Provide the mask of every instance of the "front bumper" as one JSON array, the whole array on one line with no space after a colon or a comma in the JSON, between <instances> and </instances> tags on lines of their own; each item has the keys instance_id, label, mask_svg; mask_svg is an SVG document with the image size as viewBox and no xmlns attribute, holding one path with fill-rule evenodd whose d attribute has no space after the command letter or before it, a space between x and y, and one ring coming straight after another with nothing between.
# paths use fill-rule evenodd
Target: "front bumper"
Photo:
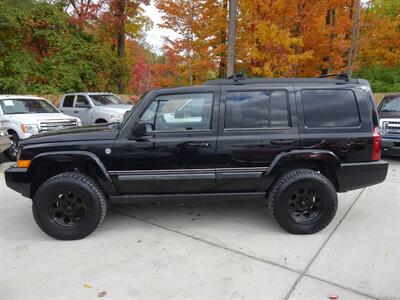
<instances>
[{"instance_id":1,"label":"front bumper","mask_svg":"<svg viewBox=\"0 0 400 300\"><path fill-rule=\"evenodd\" d=\"M375 161L377 162L357 163L346 163L341 165L341 172L343 184L340 189L340 192L344 192L361 188L378 184L385 180L388 172L388 163L384 161Z\"/></svg>"},{"instance_id":2,"label":"front bumper","mask_svg":"<svg viewBox=\"0 0 400 300\"><path fill-rule=\"evenodd\" d=\"M385 135L382 139L382 153L383 155L394 156L400 156L400 138L395 138L385 137Z\"/></svg>"},{"instance_id":3,"label":"front bumper","mask_svg":"<svg viewBox=\"0 0 400 300\"><path fill-rule=\"evenodd\" d=\"M7 186L13 190L18 192L22 194L24 196L30 198L31 186L31 179L27 172L28 169L24 168L11 167L5 171L5 179Z\"/></svg>"}]
</instances>

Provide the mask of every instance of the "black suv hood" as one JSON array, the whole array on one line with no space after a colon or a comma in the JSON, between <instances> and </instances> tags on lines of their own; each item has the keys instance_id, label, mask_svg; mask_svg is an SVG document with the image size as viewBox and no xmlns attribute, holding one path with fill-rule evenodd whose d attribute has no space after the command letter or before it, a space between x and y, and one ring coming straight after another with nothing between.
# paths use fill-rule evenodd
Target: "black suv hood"
<instances>
[{"instance_id":1,"label":"black suv hood","mask_svg":"<svg viewBox=\"0 0 400 300\"><path fill-rule=\"evenodd\" d=\"M80 126L67 129L56 130L45 133L38 134L31 137L20 142L22 145L42 143L64 142L67 141L77 141L100 140L112 140L116 138L118 134L119 130L117 124L101 124L97 125L85 126Z\"/></svg>"}]
</instances>

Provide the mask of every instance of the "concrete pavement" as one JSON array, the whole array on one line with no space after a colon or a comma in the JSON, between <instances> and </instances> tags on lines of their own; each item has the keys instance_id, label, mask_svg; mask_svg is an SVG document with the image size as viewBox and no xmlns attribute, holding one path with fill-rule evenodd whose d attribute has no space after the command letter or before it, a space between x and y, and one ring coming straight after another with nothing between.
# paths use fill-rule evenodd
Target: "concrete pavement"
<instances>
[{"instance_id":1,"label":"concrete pavement","mask_svg":"<svg viewBox=\"0 0 400 300\"><path fill-rule=\"evenodd\" d=\"M104 299L267 299L327 299L331 295L337 295L341 299L400 299L400 165L400 161L392 160L388 180L381 185L340 195L338 213L331 225L320 233L308 236L297 236L286 233L275 224L269 215L264 203L258 201L221 203L210 201L206 203L191 202L148 205L113 206L103 226L84 240L66 242L56 241L43 234L33 221L30 201L5 187L3 176L0 172L0 299L98 299L98 292L106 292Z\"/></svg>"}]
</instances>

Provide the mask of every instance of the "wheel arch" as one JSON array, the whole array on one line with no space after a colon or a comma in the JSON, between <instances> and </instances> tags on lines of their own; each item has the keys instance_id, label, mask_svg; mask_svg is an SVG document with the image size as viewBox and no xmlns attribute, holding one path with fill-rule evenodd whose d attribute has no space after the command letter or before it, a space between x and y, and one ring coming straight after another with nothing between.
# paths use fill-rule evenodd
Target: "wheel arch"
<instances>
[{"instance_id":1,"label":"wheel arch","mask_svg":"<svg viewBox=\"0 0 400 300\"><path fill-rule=\"evenodd\" d=\"M115 196L119 194L114 185L111 178L102 162L100 160L95 154L85 151L58 151L56 152L50 152L42 153L34 157L28 170L28 175L32 178L31 189L31 197L33 197L37 189L43 182L52 177L61 173L68 172L81 172L93 178L99 185L107 196Z\"/></svg>"},{"instance_id":2,"label":"wheel arch","mask_svg":"<svg viewBox=\"0 0 400 300\"><path fill-rule=\"evenodd\" d=\"M264 190L268 189L277 178L283 173L294 169L303 168L311 169L318 171L330 180L333 184L338 192L342 192L346 191L346 185L341 174L341 166L339 158L332 152L327 150L317 150L311 149L309 150L296 150L282 153L275 157L267 171L262 182L262 187Z\"/></svg>"}]
</instances>

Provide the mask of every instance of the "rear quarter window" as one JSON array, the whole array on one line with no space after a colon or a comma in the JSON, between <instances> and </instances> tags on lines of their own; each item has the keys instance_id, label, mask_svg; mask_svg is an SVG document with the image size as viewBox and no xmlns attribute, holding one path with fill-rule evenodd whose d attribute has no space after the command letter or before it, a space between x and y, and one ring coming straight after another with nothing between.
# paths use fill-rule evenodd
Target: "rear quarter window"
<instances>
[{"instance_id":1,"label":"rear quarter window","mask_svg":"<svg viewBox=\"0 0 400 300\"><path fill-rule=\"evenodd\" d=\"M358 127L360 124L360 116L356 98L354 92L351 90L338 90L321 89L317 90L301 90L301 96L304 113L304 120L306 128L331 127Z\"/></svg>"}]
</instances>

